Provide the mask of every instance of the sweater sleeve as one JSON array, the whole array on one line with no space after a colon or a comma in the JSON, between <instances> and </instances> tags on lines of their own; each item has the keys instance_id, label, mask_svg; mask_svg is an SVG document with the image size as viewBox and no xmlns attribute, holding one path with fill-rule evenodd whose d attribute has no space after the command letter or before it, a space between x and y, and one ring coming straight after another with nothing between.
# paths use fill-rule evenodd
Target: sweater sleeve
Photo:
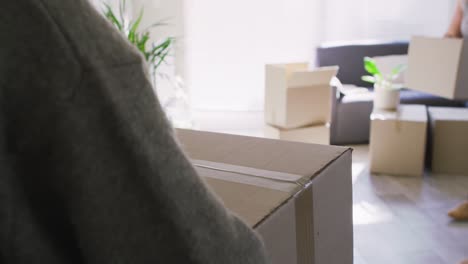
<instances>
[{"instance_id":1,"label":"sweater sleeve","mask_svg":"<svg viewBox=\"0 0 468 264\"><path fill-rule=\"evenodd\" d=\"M81 246L91 263L104 263L110 259L124 263L210 263L264 263L262 247L254 233L235 217L228 213L206 188L179 147L149 84L145 77L142 63L111 67L100 67L84 71L81 84L56 120L54 138L49 145L52 159L51 170L57 175L55 181L62 187L60 192L67 202Z\"/></svg>"},{"instance_id":2,"label":"sweater sleeve","mask_svg":"<svg viewBox=\"0 0 468 264\"><path fill-rule=\"evenodd\" d=\"M228 212L206 187L180 148L144 72L145 63L122 39L107 44L117 58L110 62L103 57L95 60L67 28L68 24L49 12L46 4L36 14L42 22L39 34L43 43L39 46L20 40L30 70L9 66L9 72L16 75L8 80L7 106L9 150L16 155L18 175L41 231L55 247L64 249L62 254L75 252L84 263L253 263L266 263L263 245L254 232L235 216ZM77 8L83 8L83 1L45 1L59 11L62 4L81 3ZM104 25L100 19L84 9L97 24ZM109 29L96 27L96 31ZM63 10L74 10L69 6ZM80 16L79 9L74 15ZM98 47L103 43L95 42Z\"/></svg>"}]
</instances>

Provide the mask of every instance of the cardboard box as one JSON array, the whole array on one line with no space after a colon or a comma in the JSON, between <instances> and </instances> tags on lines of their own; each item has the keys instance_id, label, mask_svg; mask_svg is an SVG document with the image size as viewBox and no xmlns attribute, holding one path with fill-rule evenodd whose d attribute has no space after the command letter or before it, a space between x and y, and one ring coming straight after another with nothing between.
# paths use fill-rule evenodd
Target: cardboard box
<instances>
[{"instance_id":1,"label":"cardboard box","mask_svg":"<svg viewBox=\"0 0 468 264\"><path fill-rule=\"evenodd\" d=\"M329 122L331 111L331 92L330 81L337 73L339 67L332 67L320 68L313 70L308 70L308 64L304 63L298 64L288 64L266 65L265 96L265 119L266 123L280 128L287 129L302 127L315 124L320 124Z\"/></svg>"},{"instance_id":2,"label":"cardboard box","mask_svg":"<svg viewBox=\"0 0 468 264\"><path fill-rule=\"evenodd\" d=\"M352 194L351 150L346 148L231 135L183 130L177 132L183 148L188 154L198 172L227 208L237 215L258 232L262 239L273 264L352 264L353 258Z\"/></svg>"},{"instance_id":3,"label":"cardboard box","mask_svg":"<svg viewBox=\"0 0 468 264\"><path fill-rule=\"evenodd\" d=\"M408 88L451 99L468 100L468 49L467 42L462 39L458 39L419 37L413 37L410 44L409 53L408 69L406 75L406 85Z\"/></svg>"},{"instance_id":4,"label":"cardboard box","mask_svg":"<svg viewBox=\"0 0 468 264\"><path fill-rule=\"evenodd\" d=\"M429 114L432 139L431 168L434 173L468 175L468 108L463 108L429 107Z\"/></svg>"},{"instance_id":5,"label":"cardboard box","mask_svg":"<svg viewBox=\"0 0 468 264\"><path fill-rule=\"evenodd\" d=\"M427 124L427 111L425 106L419 105L401 105L397 111L389 111L375 110L371 115L370 148L370 165L372 173L409 176L423 176L425 156Z\"/></svg>"},{"instance_id":6,"label":"cardboard box","mask_svg":"<svg viewBox=\"0 0 468 264\"><path fill-rule=\"evenodd\" d=\"M264 129L264 133L265 137L275 139L308 143L328 145L330 144L330 128L328 124L322 125L317 125L305 127L294 129L283 129L279 128L269 125L265 125Z\"/></svg>"}]
</instances>

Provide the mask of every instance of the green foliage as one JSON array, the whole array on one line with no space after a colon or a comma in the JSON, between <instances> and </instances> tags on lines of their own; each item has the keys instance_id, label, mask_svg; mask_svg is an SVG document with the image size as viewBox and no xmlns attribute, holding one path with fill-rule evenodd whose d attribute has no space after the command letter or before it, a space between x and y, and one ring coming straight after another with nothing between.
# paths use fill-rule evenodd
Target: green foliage
<instances>
[{"instance_id":1,"label":"green foliage","mask_svg":"<svg viewBox=\"0 0 468 264\"><path fill-rule=\"evenodd\" d=\"M365 75L367 76L362 76L361 79L366 82L372 83L376 83L376 78L373 76Z\"/></svg>"},{"instance_id":2,"label":"green foliage","mask_svg":"<svg viewBox=\"0 0 468 264\"><path fill-rule=\"evenodd\" d=\"M375 84L380 84L384 86L389 86L395 89L401 89L403 85L393 83L399 76L402 72L406 70L406 65L399 65L393 69L390 73L384 76L378 68L376 63L373 59L369 57L364 57L364 69L371 75L367 75L360 77L363 81Z\"/></svg>"},{"instance_id":3,"label":"green foliage","mask_svg":"<svg viewBox=\"0 0 468 264\"><path fill-rule=\"evenodd\" d=\"M367 72L372 75L381 75L381 74L376 64L375 60L372 59L368 57L365 57L364 60L364 66Z\"/></svg>"},{"instance_id":4,"label":"green foliage","mask_svg":"<svg viewBox=\"0 0 468 264\"><path fill-rule=\"evenodd\" d=\"M393 80L397 79L400 74L406 70L407 66L402 64L400 65L399 65L393 69L390 76L391 80Z\"/></svg>"},{"instance_id":5,"label":"green foliage","mask_svg":"<svg viewBox=\"0 0 468 264\"><path fill-rule=\"evenodd\" d=\"M117 16L115 11L108 5L104 3L104 10L103 12L105 16L117 30L123 34L128 40L131 43L141 52L145 59L153 68L156 71L169 55L175 40L172 36L165 39L158 43L151 43L150 48L147 43L150 39L149 29L165 25L164 23L160 22L153 24L144 30L140 30L140 26L144 13L142 8L136 20L132 21L133 20L128 21L124 16L126 5L126 0L121 0L119 4L119 15Z\"/></svg>"}]
</instances>

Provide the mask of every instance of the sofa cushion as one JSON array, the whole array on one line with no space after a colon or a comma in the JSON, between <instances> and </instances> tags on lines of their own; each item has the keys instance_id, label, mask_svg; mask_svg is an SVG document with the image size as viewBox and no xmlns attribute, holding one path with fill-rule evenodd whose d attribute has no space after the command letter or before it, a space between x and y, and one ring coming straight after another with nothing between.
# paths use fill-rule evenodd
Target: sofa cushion
<instances>
[{"instance_id":1,"label":"sofa cushion","mask_svg":"<svg viewBox=\"0 0 468 264\"><path fill-rule=\"evenodd\" d=\"M428 106L434 106L457 107L464 107L466 102L446 99L441 97L435 96L430 94L412 90L405 89L401 91L400 98L402 104L422 104Z\"/></svg>"},{"instance_id":2,"label":"sofa cushion","mask_svg":"<svg viewBox=\"0 0 468 264\"><path fill-rule=\"evenodd\" d=\"M406 89L402 89L400 95L400 99L402 104L421 104L429 106L435 106L458 107L464 107L466 103L461 101L456 101L447 99L416 91ZM341 99L341 103L344 104L354 103L361 102L368 102L372 105L373 101L374 94L371 90L367 93L357 93L344 95Z\"/></svg>"},{"instance_id":3,"label":"sofa cushion","mask_svg":"<svg viewBox=\"0 0 468 264\"><path fill-rule=\"evenodd\" d=\"M363 58L367 56L371 57L393 55L402 55L407 54L408 48L408 42L395 42L387 43L367 41L361 42L344 42L325 44L320 45L317 49L316 60L316 66L319 67L339 65L340 70L337 76L341 81L342 83L355 85L365 87L370 87L371 85L362 81L361 76L366 75L363 65Z\"/></svg>"}]
</instances>

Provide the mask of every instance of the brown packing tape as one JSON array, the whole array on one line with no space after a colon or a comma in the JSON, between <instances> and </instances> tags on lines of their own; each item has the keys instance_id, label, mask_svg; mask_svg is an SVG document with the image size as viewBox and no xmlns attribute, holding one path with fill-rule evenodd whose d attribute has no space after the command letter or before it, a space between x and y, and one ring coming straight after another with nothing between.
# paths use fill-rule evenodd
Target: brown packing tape
<instances>
[{"instance_id":1,"label":"brown packing tape","mask_svg":"<svg viewBox=\"0 0 468 264\"><path fill-rule=\"evenodd\" d=\"M231 171L221 170L216 168L200 166L195 165L197 172L204 177L214 179L231 182L249 185L275 190L292 194L296 189L301 187L296 183L264 178Z\"/></svg>"},{"instance_id":2,"label":"brown packing tape","mask_svg":"<svg viewBox=\"0 0 468 264\"><path fill-rule=\"evenodd\" d=\"M314 237L314 232L312 223L313 221L313 197L312 188L308 188L301 193L300 193L296 199L295 208L296 206L296 230L297 260L298 264L308 264L313 263L313 259L315 254Z\"/></svg>"},{"instance_id":3,"label":"brown packing tape","mask_svg":"<svg viewBox=\"0 0 468 264\"><path fill-rule=\"evenodd\" d=\"M293 183L297 185L301 186L305 185L307 181L304 176L288 173L272 171L261 169L247 167L216 162L200 160L192 160L195 167L202 168L210 169L218 171L229 172L252 177L260 178L273 181L289 183Z\"/></svg>"},{"instance_id":4,"label":"brown packing tape","mask_svg":"<svg viewBox=\"0 0 468 264\"><path fill-rule=\"evenodd\" d=\"M312 222L313 220L313 200L312 189L307 184L307 177L298 175L278 172L227 164L200 160L192 160L193 164L198 172L205 177L217 180L260 187L285 192L292 196L295 195L296 250L297 254L297 264L308 264L313 262L314 250L314 234ZM284 203L289 199L286 197ZM277 208L270 208L273 211Z\"/></svg>"}]
</instances>

